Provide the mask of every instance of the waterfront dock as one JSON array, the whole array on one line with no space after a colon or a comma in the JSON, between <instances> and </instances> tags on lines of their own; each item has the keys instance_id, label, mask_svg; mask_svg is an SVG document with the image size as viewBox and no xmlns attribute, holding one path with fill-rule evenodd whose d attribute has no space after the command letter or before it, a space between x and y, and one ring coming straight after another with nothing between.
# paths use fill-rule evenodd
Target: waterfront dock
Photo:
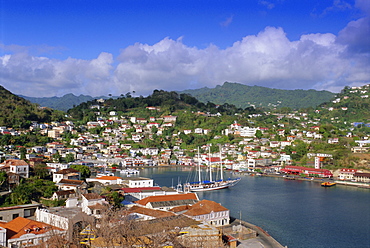
<instances>
[{"instance_id":1,"label":"waterfront dock","mask_svg":"<svg viewBox=\"0 0 370 248\"><path fill-rule=\"evenodd\" d=\"M281 178L287 180L295 180L306 181L310 182L321 183L325 181L326 181L330 180L326 178L320 178L304 177L289 175L291 176L285 176L285 174L259 174L258 176L268 177ZM331 181L336 183L336 184L354 187L362 188L366 189L370 189L370 184L368 183L358 182L354 182L339 180L335 180L331 179ZM255 175L255 173L247 172L238 172L235 174L248 175Z\"/></svg>"},{"instance_id":2,"label":"waterfront dock","mask_svg":"<svg viewBox=\"0 0 370 248\"><path fill-rule=\"evenodd\" d=\"M242 248L258 248L262 247L267 248L286 248L288 247L282 245L271 236L264 230L260 227L245 221L231 217L230 218L230 226L236 226L241 224L243 226L252 230L256 232L257 236L254 238L247 239L243 240L239 240L237 247Z\"/></svg>"}]
</instances>

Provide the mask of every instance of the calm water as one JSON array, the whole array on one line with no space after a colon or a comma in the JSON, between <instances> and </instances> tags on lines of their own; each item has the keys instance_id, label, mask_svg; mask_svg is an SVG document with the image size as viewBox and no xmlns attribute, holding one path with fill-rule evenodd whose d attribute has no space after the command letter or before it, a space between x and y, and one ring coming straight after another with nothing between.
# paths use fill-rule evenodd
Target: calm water
<instances>
[{"instance_id":1,"label":"calm water","mask_svg":"<svg viewBox=\"0 0 370 248\"><path fill-rule=\"evenodd\" d=\"M348 247L370 248L370 190L338 185L330 188L323 188L318 183L277 178L242 176L242 180L233 188L210 192L198 192L199 199L206 199L215 201L230 209L230 214L235 217L240 217L244 220L250 222L263 228L280 243L289 247L333 247L337 248L342 247ZM193 181L195 172L190 172L191 168L150 168L142 171L141 176L153 178L155 183L161 186L173 186L178 182ZM232 174L226 172L227 177Z\"/></svg>"}]
</instances>

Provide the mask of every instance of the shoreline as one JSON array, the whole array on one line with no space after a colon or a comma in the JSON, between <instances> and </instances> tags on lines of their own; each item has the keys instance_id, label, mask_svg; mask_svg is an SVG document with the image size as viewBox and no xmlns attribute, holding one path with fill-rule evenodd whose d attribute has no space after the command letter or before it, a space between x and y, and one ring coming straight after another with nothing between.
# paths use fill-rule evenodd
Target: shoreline
<instances>
[{"instance_id":1,"label":"shoreline","mask_svg":"<svg viewBox=\"0 0 370 248\"><path fill-rule=\"evenodd\" d=\"M258 226L243 220L238 219L231 216L230 217L230 222L229 226L236 226L240 224L245 227L251 229L257 233L257 237L255 238L248 239L244 240L239 240L239 243L237 247L261 247L257 244L261 244L263 247L280 248L286 248L288 247L281 244L275 239L266 231L260 227Z\"/></svg>"},{"instance_id":2,"label":"shoreline","mask_svg":"<svg viewBox=\"0 0 370 248\"><path fill-rule=\"evenodd\" d=\"M228 171L234 174L251 175L258 176L271 177L280 178L288 180L293 180L308 181L312 182L321 183L329 180L328 178L307 178L297 176L281 174L261 174L257 175L258 173L253 172L241 171L229 170L225 169L225 171ZM330 179L330 182L331 181L335 182L336 184L353 187L368 189L370 189L370 183L355 182ZM189 167L193 168L193 166L187 165L160 165L156 166L149 166L129 167L132 168L136 168L140 169L149 168L173 168L180 167L189 168ZM113 169L109 169L107 170L111 170Z\"/></svg>"},{"instance_id":3,"label":"shoreline","mask_svg":"<svg viewBox=\"0 0 370 248\"><path fill-rule=\"evenodd\" d=\"M331 181L337 184L342 185L360 188L370 189L370 184L358 182L354 182L338 180L325 178L304 178L302 177L289 175L284 177L284 175L264 174L256 175L255 173L243 172L237 172L233 171L232 173L237 173L245 175L247 174L249 175L253 174L256 176L270 177L286 179L287 180L292 180L307 181L311 182L320 183L328 181Z\"/></svg>"}]
</instances>

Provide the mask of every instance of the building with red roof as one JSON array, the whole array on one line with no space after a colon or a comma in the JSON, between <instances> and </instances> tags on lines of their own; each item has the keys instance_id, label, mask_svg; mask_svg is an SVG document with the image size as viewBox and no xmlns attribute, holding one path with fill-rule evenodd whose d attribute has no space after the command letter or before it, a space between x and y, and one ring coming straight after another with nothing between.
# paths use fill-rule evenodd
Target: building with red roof
<instances>
[{"instance_id":1,"label":"building with red roof","mask_svg":"<svg viewBox=\"0 0 370 248\"><path fill-rule=\"evenodd\" d=\"M175 207L187 205L192 205L199 201L197 194L193 193L189 193L185 194L166 195L156 196L150 196L135 202L135 203L144 207L155 209L164 210L168 210Z\"/></svg>"},{"instance_id":2,"label":"building with red roof","mask_svg":"<svg viewBox=\"0 0 370 248\"><path fill-rule=\"evenodd\" d=\"M294 166L284 166L286 167L280 170L280 171L284 173L296 175L305 174L308 176L312 175L316 175L320 177L330 178L334 176L333 175L329 170L325 169L317 169L308 167Z\"/></svg>"},{"instance_id":3,"label":"building with red roof","mask_svg":"<svg viewBox=\"0 0 370 248\"><path fill-rule=\"evenodd\" d=\"M65 230L45 223L32 220L21 217L18 217L7 223L0 222L0 245L7 247L21 247L38 245L42 244L46 241L53 236L58 235L65 235Z\"/></svg>"},{"instance_id":4,"label":"building with red roof","mask_svg":"<svg viewBox=\"0 0 370 248\"><path fill-rule=\"evenodd\" d=\"M346 168L342 168L339 172L338 174L338 178L341 180L352 180L354 175L357 171L357 169Z\"/></svg>"},{"instance_id":5,"label":"building with red roof","mask_svg":"<svg viewBox=\"0 0 370 248\"><path fill-rule=\"evenodd\" d=\"M207 200L202 200L190 206L182 206L171 209L170 211L173 211L179 214L183 214L195 220L205 222L211 225L216 226L221 226L229 224L229 209L225 208L220 204L213 201Z\"/></svg>"}]
</instances>

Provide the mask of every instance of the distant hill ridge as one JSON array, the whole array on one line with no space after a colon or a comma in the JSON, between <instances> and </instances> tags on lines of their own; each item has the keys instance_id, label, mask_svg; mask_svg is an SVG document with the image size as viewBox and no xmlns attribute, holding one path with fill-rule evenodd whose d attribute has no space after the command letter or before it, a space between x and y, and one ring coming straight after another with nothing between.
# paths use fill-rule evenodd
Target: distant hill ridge
<instances>
[{"instance_id":1,"label":"distant hill ridge","mask_svg":"<svg viewBox=\"0 0 370 248\"><path fill-rule=\"evenodd\" d=\"M92 97L88 95L83 95L75 96L74 94L70 93L60 97L36 97L20 96L22 97L27 100L28 100L33 103L36 103L43 107L47 107L58 110L65 111L66 111L84 102L87 102L95 99L104 98L109 98L107 97Z\"/></svg>"},{"instance_id":2,"label":"distant hill ridge","mask_svg":"<svg viewBox=\"0 0 370 248\"><path fill-rule=\"evenodd\" d=\"M245 108L251 106L269 108L278 108L287 107L295 109L311 107L315 107L323 103L331 100L337 94L327 91L305 90L297 89L299 90L286 90L276 89L258 86L251 86L235 83L226 82L221 86L219 85L214 88L208 88L206 87L198 89L179 91L177 93L185 93L193 96L202 102L212 102L216 104L222 104L227 103L235 105L237 107Z\"/></svg>"},{"instance_id":3,"label":"distant hill ridge","mask_svg":"<svg viewBox=\"0 0 370 248\"><path fill-rule=\"evenodd\" d=\"M334 93L327 91L305 90L286 90L276 89L258 86L249 86L237 83L226 82L221 86L219 85L214 88L208 88L206 87L198 89L180 91L176 91L180 94L189 94L196 98L203 103L211 102L217 104L221 104L228 103L240 108L244 108L252 106L267 108L277 108L288 107L294 109L313 107L315 107L323 103L331 101L335 95ZM34 97L20 96L31 102L39 104L40 106L52 108L58 110L66 111L84 102L86 102L101 98L105 99L112 98L114 99L119 98L114 96L108 97L104 96L96 97L85 95L76 96L71 93L60 97Z\"/></svg>"}]
</instances>

